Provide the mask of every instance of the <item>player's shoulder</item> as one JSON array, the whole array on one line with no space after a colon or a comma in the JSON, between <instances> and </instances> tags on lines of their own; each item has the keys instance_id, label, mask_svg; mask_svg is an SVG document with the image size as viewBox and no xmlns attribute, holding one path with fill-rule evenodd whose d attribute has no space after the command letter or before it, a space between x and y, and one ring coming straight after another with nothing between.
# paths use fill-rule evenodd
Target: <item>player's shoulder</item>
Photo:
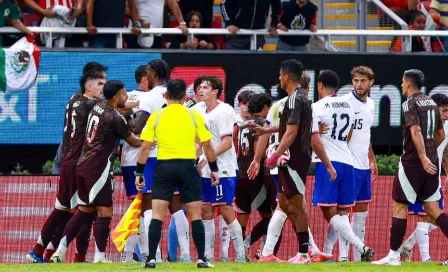
<instances>
[{"instance_id":1,"label":"player's shoulder","mask_svg":"<svg viewBox=\"0 0 448 272\"><path fill-rule=\"evenodd\" d=\"M190 108L193 109L202 114L205 113L206 109L206 105L205 102L201 101L202 102L197 103L192 107Z\"/></svg>"},{"instance_id":2,"label":"player's shoulder","mask_svg":"<svg viewBox=\"0 0 448 272\"><path fill-rule=\"evenodd\" d=\"M151 93L155 94L157 93L158 94L162 93L160 94L162 94L166 92L167 88L166 86L157 86L153 88L149 93L153 92Z\"/></svg>"}]
</instances>

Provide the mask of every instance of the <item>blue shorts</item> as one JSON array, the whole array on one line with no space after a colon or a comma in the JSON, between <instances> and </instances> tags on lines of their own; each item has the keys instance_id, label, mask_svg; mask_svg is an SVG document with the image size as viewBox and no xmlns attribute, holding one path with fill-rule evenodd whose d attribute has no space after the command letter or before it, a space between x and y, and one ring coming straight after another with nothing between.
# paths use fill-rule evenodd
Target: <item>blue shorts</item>
<instances>
[{"instance_id":1,"label":"blue shorts","mask_svg":"<svg viewBox=\"0 0 448 272\"><path fill-rule=\"evenodd\" d=\"M157 162L157 158L148 158L147 162L145 166L143 175L145 182L145 186L143 190L142 189L142 193L152 193L153 181L153 180L155 169Z\"/></svg>"},{"instance_id":2,"label":"blue shorts","mask_svg":"<svg viewBox=\"0 0 448 272\"><path fill-rule=\"evenodd\" d=\"M415 202L414 204L410 204L408 207L408 214L411 215L423 215L423 216L427 215L423 207L423 204L419 202ZM439 201L439 207L443 212L444 208L444 201L442 196ZM440 194L443 195L442 189L440 189Z\"/></svg>"},{"instance_id":3,"label":"blue shorts","mask_svg":"<svg viewBox=\"0 0 448 272\"><path fill-rule=\"evenodd\" d=\"M332 164L337 173L337 177L335 181L330 181L330 176L322 162L316 163L315 180L313 195L313 206L337 206L342 208L354 206L355 202L355 186L353 166L346 164L332 161Z\"/></svg>"},{"instance_id":4,"label":"blue shorts","mask_svg":"<svg viewBox=\"0 0 448 272\"><path fill-rule=\"evenodd\" d=\"M122 171L124 186L125 186L126 196L130 199L134 198L138 193L138 191L135 185L135 176L134 174L136 170L136 166L123 166L125 167L121 167Z\"/></svg>"},{"instance_id":5,"label":"blue shorts","mask_svg":"<svg viewBox=\"0 0 448 272\"><path fill-rule=\"evenodd\" d=\"M371 170L364 170L356 169L355 167L354 171L355 183L355 187L356 203L367 203L371 202L372 197L371 192Z\"/></svg>"},{"instance_id":6,"label":"blue shorts","mask_svg":"<svg viewBox=\"0 0 448 272\"><path fill-rule=\"evenodd\" d=\"M278 190L278 180L278 175L271 175L272 178L275 184L275 185ZM278 191L277 189L277 191L276 195L276 199L278 202Z\"/></svg>"},{"instance_id":7,"label":"blue shorts","mask_svg":"<svg viewBox=\"0 0 448 272\"><path fill-rule=\"evenodd\" d=\"M214 206L225 205L229 206L233 205L233 201L235 196L235 192L237 177L221 177L218 186L211 186L211 178L201 178L202 184L202 198L203 204L211 205Z\"/></svg>"}]
</instances>

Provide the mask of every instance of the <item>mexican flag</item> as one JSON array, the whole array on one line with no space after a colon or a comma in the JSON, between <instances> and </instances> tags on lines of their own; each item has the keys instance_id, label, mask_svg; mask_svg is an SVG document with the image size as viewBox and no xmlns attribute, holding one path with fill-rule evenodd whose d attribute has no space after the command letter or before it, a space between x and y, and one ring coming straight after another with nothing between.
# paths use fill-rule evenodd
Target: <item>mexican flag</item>
<instances>
[{"instance_id":1,"label":"mexican flag","mask_svg":"<svg viewBox=\"0 0 448 272\"><path fill-rule=\"evenodd\" d=\"M37 47L32 39L28 37L23 37L8 49L0 48L0 92L11 92L22 91L30 89L35 82L38 73L40 54L40 49Z\"/></svg>"}]
</instances>

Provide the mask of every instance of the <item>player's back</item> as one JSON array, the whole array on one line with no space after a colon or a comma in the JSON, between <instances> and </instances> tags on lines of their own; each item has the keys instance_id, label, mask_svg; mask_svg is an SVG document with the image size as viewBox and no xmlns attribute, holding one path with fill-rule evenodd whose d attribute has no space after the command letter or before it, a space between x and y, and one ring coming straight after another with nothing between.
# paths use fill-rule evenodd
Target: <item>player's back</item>
<instances>
[{"instance_id":1,"label":"player's back","mask_svg":"<svg viewBox=\"0 0 448 272\"><path fill-rule=\"evenodd\" d=\"M348 136L354 122L355 116L354 112L349 103L348 103L342 98L335 96L328 96L321 99L313 104L313 118L317 118L318 122L328 125L328 133L320 135L323 144L330 160L351 165L353 165L352 155L348 145ZM319 161L314 157L315 161Z\"/></svg>"},{"instance_id":2,"label":"player's back","mask_svg":"<svg viewBox=\"0 0 448 272\"><path fill-rule=\"evenodd\" d=\"M286 100L289 98L285 97L281 99L272 104L272 105L268 112L266 121L267 120L269 122L270 126L278 126L280 122L280 117L284 108ZM279 142L279 132L274 132L276 133L272 133L269 139L269 145L276 144L280 143ZM278 173L278 169L277 167L275 168L270 170L270 174L273 175L277 175Z\"/></svg>"},{"instance_id":3,"label":"player's back","mask_svg":"<svg viewBox=\"0 0 448 272\"><path fill-rule=\"evenodd\" d=\"M249 129L248 126L249 123L254 123L260 126L264 126L266 120L257 116L255 116L245 121L239 126L238 137L238 151L237 158L239 173L240 177L244 178L248 178L247 172L255 154L255 143L258 139L258 137L253 135L254 131ZM260 169L260 173L263 174L263 169ZM265 163L261 163L260 166L262 167Z\"/></svg>"},{"instance_id":4,"label":"player's back","mask_svg":"<svg viewBox=\"0 0 448 272\"><path fill-rule=\"evenodd\" d=\"M412 139L410 127L414 125L419 125L423 136L426 154L433 164L438 165L438 159L435 136L437 131L442 128L442 124L438 108L436 104L432 99L421 92L418 92L410 96L402 105L404 117L403 132L403 137L404 141L403 146L404 152L401 158L401 161L405 167L422 167L416 148Z\"/></svg>"}]
</instances>

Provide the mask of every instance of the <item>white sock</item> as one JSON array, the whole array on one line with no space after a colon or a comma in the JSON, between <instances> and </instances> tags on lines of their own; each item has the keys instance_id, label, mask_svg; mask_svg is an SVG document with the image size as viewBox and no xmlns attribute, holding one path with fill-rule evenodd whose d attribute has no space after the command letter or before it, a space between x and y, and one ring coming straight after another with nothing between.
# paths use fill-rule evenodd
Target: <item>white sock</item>
<instances>
[{"instance_id":1,"label":"white sock","mask_svg":"<svg viewBox=\"0 0 448 272\"><path fill-rule=\"evenodd\" d=\"M368 215L368 211L364 212L356 212L353 214L352 223L351 223L353 231L358 238L363 242L364 242L365 236L365 223ZM357 251L355 249L354 254L354 261L358 262L361 261L361 254Z\"/></svg>"},{"instance_id":2,"label":"white sock","mask_svg":"<svg viewBox=\"0 0 448 272\"><path fill-rule=\"evenodd\" d=\"M203 222L205 230L205 255L209 261L214 261L214 254L215 234L215 224L214 219L210 220L203 220Z\"/></svg>"},{"instance_id":3,"label":"white sock","mask_svg":"<svg viewBox=\"0 0 448 272\"><path fill-rule=\"evenodd\" d=\"M439 227L430 223L429 225L428 232L429 233L430 233L438 228Z\"/></svg>"},{"instance_id":4,"label":"white sock","mask_svg":"<svg viewBox=\"0 0 448 272\"><path fill-rule=\"evenodd\" d=\"M61 255L65 255L65 254L67 250L67 241L66 236L63 236L61 240L57 249L57 252Z\"/></svg>"},{"instance_id":5,"label":"white sock","mask_svg":"<svg viewBox=\"0 0 448 272\"><path fill-rule=\"evenodd\" d=\"M133 253L140 237L140 235L132 235L134 236L130 236L126 241L125 247L124 248L124 252Z\"/></svg>"},{"instance_id":6,"label":"white sock","mask_svg":"<svg viewBox=\"0 0 448 272\"><path fill-rule=\"evenodd\" d=\"M229 228L224 219L221 214L219 217L219 234L221 241L221 258L224 258L228 259L228 254L230 242L230 239Z\"/></svg>"},{"instance_id":7,"label":"white sock","mask_svg":"<svg viewBox=\"0 0 448 272\"><path fill-rule=\"evenodd\" d=\"M287 216L284 212L279 210L275 210L274 214L270 220L267 233L267 237L266 242L263 248L262 255L263 256L265 257L273 254L274 249L281 234L282 229L285 222L287 218Z\"/></svg>"},{"instance_id":8,"label":"white sock","mask_svg":"<svg viewBox=\"0 0 448 272\"><path fill-rule=\"evenodd\" d=\"M149 252L148 241L147 231L145 228L144 217L141 217L140 220L140 233L138 243L141 254L146 254L147 256Z\"/></svg>"},{"instance_id":9,"label":"white sock","mask_svg":"<svg viewBox=\"0 0 448 272\"><path fill-rule=\"evenodd\" d=\"M398 258L399 260L400 256L400 252L398 251L397 251L390 250L389 254L387 255L392 259L396 259Z\"/></svg>"},{"instance_id":10,"label":"white sock","mask_svg":"<svg viewBox=\"0 0 448 272\"><path fill-rule=\"evenodd\" d=\"M350 247L349 243L340 235L339 236L339 260L346 259L344 260L348 260L348 256ZM349 217L348 213L347 215L342 215L341 218L346 222L344 223L350 225ZM350 227L351 229L351 226Z\"/></svg>"},{"instance_id":11,"label":"white sock","mask_svg":"<svg viewBox=\"0 0 448 272\"><path fill-rule=\"evenodd\" d=\"M417 225L415 232L416 239L419 247L420 255L421 253L422 262L426 262L426 261L430 260L429 247L429 231L428 233L429 227L429 223L423 222L418 222Z\"/></svg>"},{"instance_id":12,"label":"white sock","mask_svg":"<svg viewBox=\"0 0 448 272\"><path fill-rule=\"evenodd\" d=\"M148 210L144 212L144 224L146 232L146 235L149 231L149 227L152 219L152 210ZM161 261L161 258L160 243L157 247L156 255L156 259ZM149 247L148 250L149 252Z\"/></svg>"},{"instance_id":13,"label":"white sock","mask_svg":"<svg viewBox=\"0 0 448 272\"><path fill-rule=\"evenodd\" d=\"M177 234L180 247L180 251L181 255L182 258L189 257L190 255L190 250L189 245L190 247L189 234L189 223L187 219L183 210L180 210L173 214L172 215L175 221L176 232Z\"/></svg>"},{"instance_id":14,"label":"white sock","mask_svg":"<svg viewBox=\"0 0 448 272\"><path fill-rule=\"evenodd\" d=\"M237 256L242 257L240 256L245 256L244 244L243 239L242 229L240 224L236 218L232 223L228 225L230 236L233 242L233 243Z\"/></svg>"},{"instance_id":15,"label":"white sock","mask_svg":"<svg viewBox=\"0 0 448 272\"><path fill-rule=\"evenodd\" d=\"M412 249L417 242L416 237L416 230L414 230L414 231L408 238L401 246L398 251L399 252L400 252L404 249L409 251L412 250Z\"/></svg>"},{"instance_id":16,"label":"white sock","mask_svg":"<svg viewBox=\"0 0 448 272\"><path fill-rule=\"evenodd\" d=\"M95 242L95 247L94 260L105 259L105 252L100 252Z\"/></svg>"},{"instance_id":17,"label":"white sock","mask_svg":"<svg viewBox=\"0 0 448 272\"><path fill-rule=\"evenodd\" d=\"M52 242L49 242L46 248L47 249L51 250L55 250L54 246L53 246Z\"/></svg>"},{"instance_id":18,"label":"white sock","mask_svg":"<svg viewBox=\"0 0 448 272\"><path fill-rule=\"evenodd\" d=\"M336 231L332 225L330 223L327 230L327 234L326 239L324 245L324 254L330 255L332 254L334 245L338 237L338 235Z\"/></svg>"},{"instance_id":19,"label":"white sock","mask_svg":"<svg viewBox=\"0 0 448 272\"><path fill-rule=\"evenodd\" d=\"M321 253L319 249L315 243L312 233L310 228L308 226L309 238L309 243L311 247L311 255L313 256L318 254Z\"/></svg>"},{"instance_id":20,"label":"white sock","mask_svg":"<svg viewBox=\"0 0 448 272\"><path fill-rule=\"evenodd\" d=\"M336 215L331 218L330 223L334 228L340 236L341 236L357 249L358 251L363 252L364 243L356 236L351 228L350 224L343 219L340 215Z\"/></svg>"}]
</instances>

